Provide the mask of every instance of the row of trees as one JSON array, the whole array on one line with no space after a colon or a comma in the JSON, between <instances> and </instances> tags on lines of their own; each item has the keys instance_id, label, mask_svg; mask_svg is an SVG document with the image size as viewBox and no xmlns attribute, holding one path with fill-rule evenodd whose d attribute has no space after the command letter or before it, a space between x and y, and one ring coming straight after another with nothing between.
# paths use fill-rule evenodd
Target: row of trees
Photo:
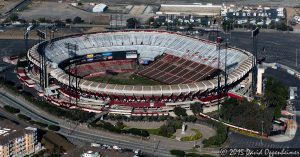
<instances>
[{"instance_id":1,"label":"row of trees","mask_svg":"<svg viewBox=\"0 0 300 157\"><path fill-rule=\"evenodd\" d=\"M208 123L213 126L216 130L216 135L204 140L203 142L204 146L204 147L215 146L219 146L223 144L227 139L228 135L228 127L224 125L221 123L210 120L207 120L207 124Z\"/></svg>"},{"instance_id":2,"label":"row of trees","mask_svg":"<svg viewBox=\"0 0 300 157\"><path fill-rule=\"evenodd\" d=\"M86 122L91 118L94 117L95 113L85 111L77 109L64 109L56 106L45 101L36 99L34 98L28 98L26 99L30 101L34 104L45 111L54 115L58 117L64 117L69 119L73 121L77 121L81 123Z\"/></svg>"},{"instance_id":3,"label":"row of trees","mask_svg":"<svg viewBox=\"0 0 300 157\"><path fill-rule=\"evenodd\" d=\"M169 116L132 116L128 117L123 115L116 114L118 115L110 114L106 116L105 119L109 119L115 121L143 121L154 122L158 122L168 120L181 120L187 122L195 122L197 119L197 117L192 115L188 116L180 117L174 117L176 118Z\"/></svg>"},{"instance_id":4,"label":"row of trees","mask_svg":"<svg viewBox=\"0 0 300 157\"><path fill-rule=\"evenodd\" d=\"M286 101L288 97L289 93L288 88L283 84L279 81L272 77L268 77L265 86L265 93L261 100L265 107L270 107L274 108L274 116L275 118L279 118L281 115L281 109L286 105Z\"/></svg>"},{"instance_id":5,"label":"row of trees","mask_svg":"<svg viewBox=\"0 0 300 157\"><path fill-rule=\"evenodd\" d=\"M213 156L205 154L201 154L200 156L200 154L192 153L186 153L186 152L182 150L178 150L172 149L174 150L170 150L170 154L175 156L178 157L213 157Z\"/></svg>"},{"instance_id":6,"label":"row of trees","mask_svg":"<svg viewBox=\"0 0 300 157\"><path fill-rule=\"evenodd\" d=\"M80 17L78 16L76 17L72 18L74 19L69 18L64 21L58 19L54 20L47 19L43 17L36 20L35 21L34 19L30 22L34 24L39 23L55 23L59 25L65 25L64 22L69 24L71 23L75 24L82 23L85 21ZM24 19L19 19L21 18L17 15L19 14L14 13L10 15L4 22L5 23L10 22L14 22L18 21L22 23L26 23L28 22Z\"/></svg>"},{"instance_id":7,"label":"row of trees","mask_svg":"<svg viewBox=\"0 0 300 157\"><path fill-rule=\"evenodd\" d=\"M241 102L235 99L230 98L223 103L220 111L220 115L223 120L238 126L257 131L261 131L262 122L263 120L265 128L264 132L268 134L271 128L274 110L271 108L266 108L259 106L257 102L254 101L250 102L245 99L244 98Z\"/></svg>"},{"instance_id":8,"label":"row of trees","mask_svg":"<svg viewBox=\"0 0 300 157\"><path fill-rule=\"evenodd\" d=\"M33 96L31 93L24 91L21 92L22 96L27 100L38 107L47 112L58 117L62 117L75 121L81 122L85 122L91 118L94 117L95 113L85 111L77 109L64 109L60 107L58 107L52 104ZM14 83L1 77L0 80L0 85L3 85L12 90L16 93L19 94L17 88ZM20 112L19 109L14 109L13 107L9 106L3 108L14 113L18 113Z\"/></svg>"},{"instance_id":9,"label":"row of trees","mask_svg":"<svg viewBox=\"0 0 300 157\"><path fill-rule=\"evenodd\" d=\"M121 133L130 134L138 136L147 137L149 136L149 132L145 130L136 128L133 128L125 129L125 125L121 122L117 122L116 125L112 125L111 123L103 121L101 121L97 123L90 123L90 126L94 128L97 128L105 130L116 133Z\"/></svg>"},{"instance_id":10,"label":"row of trees","mask_svg":"<svg viewBox=\"0 0 300 157\"><path fill-rule=\"evenodd\" d=\"M272 120L281 117L281 112L282 108L286 105L286 101L288 96L288 88L276 79L269 77L266 82L265 87L265 92L264 96L258 99L259 103L257 101L253 101L249 102L248 100L244 99L240 101L233 99L229 99L225 101L222 105L220 112L220 116L223 120L238 126L257 131L262 132L262 124L264 128L263 132L268 135L271 130L272 126Z\"/></svg>"},{"instance_id":11,"label":"row of trees","mask_svg":"<svg viewBox=\"0 0 300 157\"><path fill-rule=\"evenodd\" d=\"M20 112L20 110L11 106L6 105L4 106L4 110L6 110L8 112L15 114Z\"/></svg>"},{"instance_id":12,"label":"row of trees","mask_svg":"<svg viewBox=\"0 0 300 157\"><path fill-rule=\"evenodd\" d=\"M176 120L172 120L167 121L167 123L161 126L160 125L159 132L158 130L159 135L166 137L170 137L174 135L173 134L177 131L176 130L181 128L182 126L182 121Z\"/></svg>"}]
</instances>

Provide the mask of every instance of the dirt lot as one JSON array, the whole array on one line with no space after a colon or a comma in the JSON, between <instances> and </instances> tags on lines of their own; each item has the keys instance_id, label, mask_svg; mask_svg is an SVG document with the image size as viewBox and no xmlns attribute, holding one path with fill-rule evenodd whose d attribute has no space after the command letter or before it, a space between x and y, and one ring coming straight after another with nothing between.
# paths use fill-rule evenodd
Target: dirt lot
<instances>
[{"instance_id":1,"label":"dirt lot","mask_svg":"<svg viewBox=\"0 0 300 157\"><path fill-rule=\"evenodd\" d=\"M5 0L0 0L0 14L1 14L8 11L8 10L12 8L20 1L22 0L7 0L3 1Z\"/></svg>"},{"instance_id":2,"label":"dirt lot","mask_svg":"<svg viewBox=\"0 0 300 157\"><path fill-rule=\"evenodd\" d=\"M69 19L73 19L78 16L82 18L84 21L93 23L98 24L109 24L109 16L107 15L100 14L88 12L85 11L74 7L69 4L69 3L65 2L61 3L55 2L48 2L33 1L25 10L19 13L20 18L23 18L30 21L30 20L35 19L44 18L54 20L58 19L61 20Z\"/></svg>"},{"instance_id":3,"label":"dirt lot","mask_svg":"<svg viewBox=\"0 0 300 157\"><path fill-rule=\"evenodd\" d=\"M287 19L288 21L292 19L293 19L293 17L297 15L298 16L300 16L300 9L298 6L297 8L293 7L288 7L286 8L287 14ZM298 29L300 29L300 24L296 24L298 25L293 26L293 28Z\"/></svg>"},{"instance_id":4,"label":"dirt lot","mask_svg":"<svg viewBox=\"0 0 300 157\"><path fill-rule=\"evenodd\" d=\"M74 34L92 32L98 32L107 30L104 28L106 27L94 27L90 28L58 28L58 31L53 35L56 37L57 37ZM26 28L18 27L16 28L6 28L4 32L0 32L0 39L24 39L24 33L26 30ZM38 39L37 34L36 36L36 31L34 28L29 34L29 39ZM49 36L49 31L47 36L48 38ZM48 39L50 39L49 37Z\"/></svg>"},{"instance_id":5,"label":"dirt lot","mask_svg":"<svg viewBox=\"0 0 300 157\"><path fill-rule=\"evenodd\" d=\"M41 142L47 149L51 151L58 148L55 147L59 146L57 147L63 147L61 148L65 151L71 150L75 148L75 146L68 141L63 137L53 132L48 131L44 136L43 134L43 137L41 141Z\"/></svg>"}]
</instances>

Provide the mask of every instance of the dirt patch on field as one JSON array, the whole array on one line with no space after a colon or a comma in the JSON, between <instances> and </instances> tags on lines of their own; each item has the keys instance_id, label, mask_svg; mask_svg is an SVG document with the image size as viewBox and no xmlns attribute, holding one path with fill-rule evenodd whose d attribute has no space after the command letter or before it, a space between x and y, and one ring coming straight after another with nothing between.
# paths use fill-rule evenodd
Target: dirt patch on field
<instances>
[{"instance_id":1,"label":"dirt patch on field","mask_svg":"<svg viewBox=\"0 0 300 157\"><path fill-rule=\"evenodd\" d=\"M52 151L58 148L62 148L64 150L62 151L67 151L75 148L76 147L72 144L62 136L53 132L48 131L48 132L45 133L47 134L44 134L42 139L41 142L48 150Z\"/></svg>"}]
</instances>

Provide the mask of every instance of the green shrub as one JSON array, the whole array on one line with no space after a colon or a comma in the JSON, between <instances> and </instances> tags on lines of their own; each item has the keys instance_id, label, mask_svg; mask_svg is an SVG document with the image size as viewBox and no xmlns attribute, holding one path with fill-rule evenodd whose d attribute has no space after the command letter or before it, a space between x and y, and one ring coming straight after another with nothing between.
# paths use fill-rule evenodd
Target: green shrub
<instances>
[{"instance_id":1,"label":"green shrub","mask_svg":"<svg viewBox=\"0 0 300 157\"><path fill-rule=\"evenodd\" d=\"M183 141L191 141L200 140L198 139L202 138L202 134L199 130L195 129L190 129L196 133L195 135L194 135L183 137L179 140Z\"/></svg>"},{"instance_id":2,"label":"green shrub","mask_svg":"<svg viewBox=\"0 0 300 157\"><path fill-rule=\"evenodd\" d=\"M218 122L212 121L213 120L208 120L208 124L209 123L215 127L216 129L216 135L211 137L208 139L206 139L203 141L204 147L208 147L213 145L214 146L219 146L223 144L227 139L228 131L228 127Z\"/></svg>"},{"instance_id":3,"label":"green shrub","mask_svg":"<svg viewBox=\"0 0 300 157\"><path fill-rule=\"evenodd\" d=\"M31 118L27 116L22 114L18 114L18 118L19 118L26 121L30 121L31 119Z\"/></svg>"},{"instance_id":4,"label":"green shrub","mask_svg":"<svg viewBox=\"0 0 300 157\"><path fill-rule=\"evenodd\" d=\"M124 129L122 128L125 128L121 126L121 127L117 125L115 126L108 122L102 121L101 120L98 124L94 123L92 123L89 125L95 128L103 129L111 132L118 133L125 133L144 137L148 137L149 136L149 132L146 130L136 128ZM121 125L123 124L118 124Z\"/></svg>"},{"instance_id":5,"label":"green shrub","mask_svg":"<svg viewBox=\"0 0 300 157\"><path fill-rule=\"evenodd\" d=\"M44 123L31 120L29 122L33 125L37 125L43 128L45 128L49 125Z\"/></svg>"},{"instance_id":6,"label":"green shrub","mask_svg":"<svg viewBox=\"0 0 300 157\"><path fill-rule=\"evenodd\" d=\"M20 112L20 110L11 106L5 105L4 108L5 110L11 113L15 114Z\"/></svg>"},{"instance_id":7,"label":"green shrub","mask_svg":"<svg viewBox=\"0 0 300 157\"><path fill-rule=\"evenodd\" d=\"M166 124L162 125L159 129L159 135L161 136L168 137L170 138L176 131L176 130L181 128L182 124L182 122L178 120L168 120Z\"/></svg>"},{"instance_id":8,"label":"green shrub","mask_svg":"<svg viewBox=\"0 0 300 157\"><path fill-rule=\"evenodd\" d=\"M140 136L144 137L148 137L149 136L149 132L145 130L141 129L133 128L131 128L126 131L131 134Z\"/></svg>"},{"instance_id":9,"label":"green shrub","mask_svg":"<svg viewBox=\"0 0 300 157\"><path fill-rule=\"evenodd\" d=\"M177 157L185 157L185 152L181 150L170 150L171 155L173 155Z\"/></svg>"},{"instance_id":10,"label":"green shrub","mask_svg":"<svg viewBox=\"0 0 300 157\"><path fill-rule=\"evenodd\" d=\"M188 153L188 155L187 153L185 157L213 157L213 156L205 154L200 154L202 155L195 153Z\"/></svg>"},{"instance_id":11,"label":"green shrub","mask_svg":"<svg viewBox=\"0 0 300 157\"><path fill-rule=\"evenodd\" d=\"M186 109L179 106L176 106L173 111L174 111L175 115L180 116L178 117L183 116L187 116Z\"/></svg>"},{"instance_id":12,"label":"green shrub","mask_svg":"<svg viewBox=\"0 0 300 157\"><path fill-rule=\"evenodd\" d=\"M60 127L55 125L49 125L48 128L49 130L58 131L60 130Z\"/></svg>"}]
</instances>

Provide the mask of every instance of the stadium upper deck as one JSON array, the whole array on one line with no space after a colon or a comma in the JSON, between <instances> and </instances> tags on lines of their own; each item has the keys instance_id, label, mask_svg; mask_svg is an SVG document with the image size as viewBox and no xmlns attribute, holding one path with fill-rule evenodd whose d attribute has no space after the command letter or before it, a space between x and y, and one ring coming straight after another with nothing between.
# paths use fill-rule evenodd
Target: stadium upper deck
<instances>
[{"instance_id":1,"label":"stadium upper deck","mask_svg":"<svg viewBox=\"0 0 300 157\"><path fill-rule=\"evenodd\" d=\"M48 73L62 83L66 85L69 85L68 75L61 68L54 68L49 65L59 64L70 58L69 54L64 44L68 42L76 44L80 47L75 54L79 56L103 52L120 51L136 50L139 54L140 59L155 60L156 57L162 55L163 53L168 54L196 62L213 68L217 68L218 51L216 51L216 46L214 43L196 38L187 36L183 36L176 33L170 33L162 31L152 31L141 30L137 31L109 32L80 35L77 35L54 39L51 43L45 41L45 55L48 61ZM99 83L88 81L83 79L79 80L79 86L82 90L97 93L103 93L111 95L159 96L165 96L196 93L213 90L217 87L217 79L213 77L213 79L184 84L170 85L142 86L122 85ZM229 67L228 84L234 83L242 78L252 69L252 55L248 52L234 48L229 48L227 54L227 67ZM30 49L28 55L29 60L38 66L40 66L39 62L40 58L39 56L41 44L39 44ZM221 50L220 59L221 69L224 69L225 57L225 50ZM75 79L71 78L72 82L71 84L75 84ZM221 84L224 85L224 78L222 78Z\"/></svg>"}]
</instances>

